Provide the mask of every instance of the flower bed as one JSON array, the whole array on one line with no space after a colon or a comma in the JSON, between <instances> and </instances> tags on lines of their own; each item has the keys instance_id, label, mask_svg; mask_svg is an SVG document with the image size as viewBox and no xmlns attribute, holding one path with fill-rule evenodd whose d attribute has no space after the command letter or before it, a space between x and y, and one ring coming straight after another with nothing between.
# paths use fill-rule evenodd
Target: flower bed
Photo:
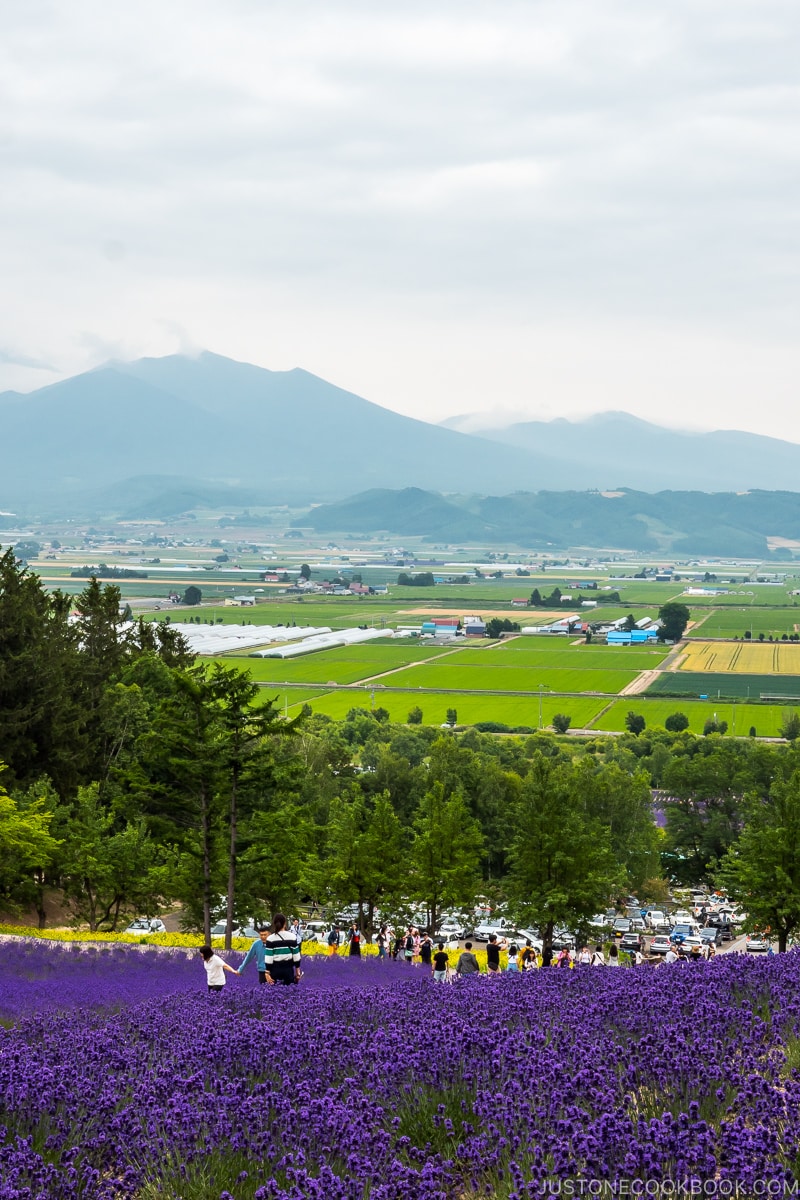
<instances>
[{"instance_id":1,"label":"flower bed","mask_svg":"<svg viewBox=\"0 0 800 1200\"><path fill-rule=\"evenodd\" d=\"M308 959L300 987L258 987L255 971L209 996L198 956L173 952L59 948L37 944L0 947L0 1015L17 1023L0 1031L0 1200L148 1200L175 1196L187 1200L472 1200L546 1195L568 1181L581 1181L588 1196L607 1183L654 1182L667 1195L669 1185L694 1180L709 1194L772 1195L794 1187L800 1166L800 954L753 960L733 955L713 962L617 972L590 968L436 984L427 971L375 960Z\"/></svg>"}]
</instances>

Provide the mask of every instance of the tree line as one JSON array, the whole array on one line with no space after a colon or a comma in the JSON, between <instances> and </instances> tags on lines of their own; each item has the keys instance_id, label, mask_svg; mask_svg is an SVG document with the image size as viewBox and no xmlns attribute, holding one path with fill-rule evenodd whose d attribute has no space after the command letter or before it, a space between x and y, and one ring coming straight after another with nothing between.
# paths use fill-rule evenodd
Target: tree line
<instances>
[{"instance_id":1,"label":"tree line","mask_svg":"<svg viewBox=\"0 0 800 1200\"><path fill-rule=\"evenodd\" d=\"M633 892L642 900L664 901L669 880L686 884L721 879L787 942L800 909L800 816L800 763L797 748L659 730L566 742L544 732L516 738L391 723L386 712L354 709L340 722L308 711L288 721L273 698L236 667L197 661L167 622L120 625L120 590L92 579L77 598L45 592L37 577L7 552L0 559L0 861L0 906L8 912L35 909L43 926L49 892L61 896L76 922L115 930L131 913L153 914L168 904L179 903L187 923L208 933L221 896L225 898L229 932L234 922L314 900L331 910L354 903L367 937L380 917L422 910L434 930L444 910L470 910L477 899L507 903L518 918L550 935L561 924L576 927L589 916Z\"/></svg>"}]
</instances>

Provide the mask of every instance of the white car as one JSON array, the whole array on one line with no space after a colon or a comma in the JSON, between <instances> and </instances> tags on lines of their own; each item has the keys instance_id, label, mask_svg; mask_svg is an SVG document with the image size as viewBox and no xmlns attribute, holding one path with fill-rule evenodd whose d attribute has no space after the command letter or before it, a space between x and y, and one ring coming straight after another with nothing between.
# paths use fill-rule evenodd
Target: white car
<instances>
[{"instance_id":1,"label":"white car","mask_svg":"<svg viewBox=\"0 0 800 1200\"><path fill-rule=\"evenodd\" d=\"M482 922L475 928L473 936L476 941L488 942L491 935L494 934L500 939L506 936L506 932L514 928L509 921L502 917L488 920Z\"/></svg>"},{"instance_id":2,"label":"white car","mask_svg":"<svg viewBox=\"0 0 800 1200\"><path fill-rule=\"evenodd\" d=\"M127 934L141 936L146 936L152 934L166 932L166 927L161 919L155 918L137 918L123 931Z\"/></svg>"}]
</instances>

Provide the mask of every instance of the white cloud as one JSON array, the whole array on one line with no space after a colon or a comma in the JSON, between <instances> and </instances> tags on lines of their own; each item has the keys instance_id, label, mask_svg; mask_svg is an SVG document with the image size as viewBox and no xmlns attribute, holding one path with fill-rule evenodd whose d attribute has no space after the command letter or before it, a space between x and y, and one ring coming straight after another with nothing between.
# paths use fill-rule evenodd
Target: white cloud
<instances>
[{"instance_id":1,"label":"white cloud","mask_svg":"<svg viewBox=\"0 0 800 1200\"><path fill-rule=\"evenodd\" d=\"M800 98L796 59L800 12L792 0L682 0L643 5L640 0L442 0L413 0L392 9L363 0L310 0L289 6L260 0L143 0L131 7L104 0L34 0L5 13L0 55L0 257L4 264L2 387L28 386L96 364L110 347L132 355L203 346L272 367L302 365L374 400L425 417L498 405L535 416L613 408L708 426L736 425L800 439L792 386L798 375Z\"/></svg>"}]
</instances>

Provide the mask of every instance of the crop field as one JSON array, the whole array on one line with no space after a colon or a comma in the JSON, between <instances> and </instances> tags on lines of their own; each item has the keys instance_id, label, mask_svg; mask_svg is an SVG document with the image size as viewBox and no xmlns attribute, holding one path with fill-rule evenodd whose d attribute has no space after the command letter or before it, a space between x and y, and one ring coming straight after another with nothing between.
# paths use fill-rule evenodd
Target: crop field
<instances>
[{"instance_id":1,"label":"crop field","mask_svg":"<svg viewBox=\"0 0 800 1200\"><path fill-rule=\"evenodd\" d=\"M739 607L712 611L704 618L703 613L692 610L693 620L697 623L687 632L690 638L719 638L742 637L749 630L756 639L760 633L780 638L784 634L800 632L800 608L794 606L773 609L765 608L743 608Z\"/></svg>"},{"instance_id":2,"label":"crop field","mask_svg":"<svg viewBox=\"0 0 800 1200\"><path fill-rule=\"evenodd\" d=\"M637 671L608 670L603 668L584 670L579 668L517 667L456 666L458 655L452 659L410 668L391 677L391 686L409 688L423 687L446 691L452 689L463 690L536 691L541 684L552 690L564 692L591 692L616 693L636 678Z\"/></svg>"},{"instance_id":3,"label":"crop field","mask_svg":"<svg viewBox=\"0 0 800 1200\"><path fill-rule=\"evenodd\" d=\"M438 726L445 721L448 709L456 708L459 724L471 724L484 721L494 721L510 725L522 725L537 729L539 717L539 693L527 697L435 694L414 692L399 692L375 688L375 706L387 709L393 722L404 723L411 708L419 706L423 712L423 724ZM544 693L542 700L542 726L548 726L557 712L571 715L573 728L582 728L602 710L604 701L580 696L551 697ZM362 708L369 711L372 707L370 691L363 689L338 689L309 700L312 709L338 720L343 719L352 708Z\"/></svg>"},{"instance_id":4,"label":"crop field","mask_svg":"<svg viewBox=\"0 0 800 1200\"><path fill-rule=\"evenodd\" d=\"M352 683L415 663L421 659L434 658L446 652L444 648L422 647L415 645L377 645L373 644L326 650L289 659L265 659L236 656L224 656L206 660L228 666L234 665L249 672L254 682Z\"/></svg>"},{"instance_id":5,"label":"crop field","mask_svg":"<svg viewBox=\"0 0 800 1200\"><path fill-rule=\"evenodd\" d=\"M669 652L669 648L644 649L640 646L620 647L592 644L586 645L582 640L576 645L571 645L567 639L530 637L508 640L482 648L468 647L458 652L457 664L505 667L523 667L527 669L542 666L550 668L615 669L643 670L656 668Z\"/></svg>"},{"instance_id":6,"label":"crop field","mask_svg":"<svg viewBox=\"0 0 800 1200\"><path fill-rule=\"evenodd\" d=\"M732 673L697 673L686 671L662 672L647 690L647 695L673 694L715 697L731 697L747 699L757 699L763 694L800 698L800 677L785 675L748 675Z\"/></svg>"},{"instance_id":7,"label":"crop field","mask_svg":"<svg viewBox=\"0 0 800 1200\"><path fill-rule=\"evenodd\" d=\"M796 675L800 676L800 644L784 642L706 642L694 641L689 643L681 660L680 669L693 672L712 672L716 673Z\"/></svg>"},{"instance_id":8,"label":"crop field","mask_svg":"<svg viewBox=\"0 0 800 1200\"><path fill-rule=\"evenodd\" d=\"M616 731L625 729L625 719L628 712L633 712L644 717L648 726L662 726L669 715L676 712L683 712L689 720L689 730L696 734L702 734L705 721L715 718L728 721L728 735L746 736L752 726L759 737L777 737L786 712L791 706L721 702L714 700L700 701L677 698L667 700L655 699L651 700L641 696L634 696L616 701L592 724L592 728L602 731Z\"/></svg>"}]
</instances>

